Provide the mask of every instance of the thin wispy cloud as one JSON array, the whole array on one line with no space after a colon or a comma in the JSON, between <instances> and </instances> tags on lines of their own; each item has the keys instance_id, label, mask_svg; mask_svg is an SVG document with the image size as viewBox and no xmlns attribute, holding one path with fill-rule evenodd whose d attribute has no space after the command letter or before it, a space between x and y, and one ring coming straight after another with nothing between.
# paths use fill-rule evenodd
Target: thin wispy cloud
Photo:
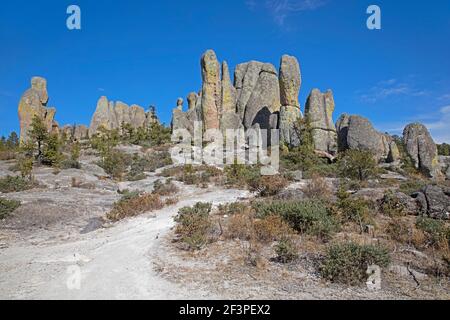
<instances>
[{"instance_id":1,"label":"thin wispy cloud","mask_svg":"<svg viewBox=\"0 0 450 320\"><path fill-rule=\"evenodd\" d=\"M326 4L327 0L247 0L246 3L249 9L253 10L262 9L267 10L274 20L276 24L280 26L284 26L287 18L291 15L299 12L306 11L310 11L318 9Z\"/></svg>"},{"instance_id":2,"label":"thin wispy cloud","mask_svg":"<svg viewBox=\"0 0 450 320\"><path fill-rule=\"evenodd\" d=\"M436 143L450 143L450 129L449 125L450 121L450 105L439 108L436 112L430 112L422 114L418 114L411 118L393 122L379 123L377 125L377 129L383 132L387 132L391 134L402 135L403 131L407 124L415 122L422 122L429 130L433 138Z\"/></svg>"},{"instance_id":3,"label":"thin wispy cloud","mask_svg":"<svg viewBox=\"0 0 450 320\"><path fill-rule=\"evenodd\" d=\"M426 95L429 93L425 90L420 90L415 88L411 83L400 81L397 79L391 79L387 80L381 81L379 83L369 89L366 93L358 94L361 101L367 103L375 103L389 98L403 96L417 97Z\"/></svg>"}]
</instances>

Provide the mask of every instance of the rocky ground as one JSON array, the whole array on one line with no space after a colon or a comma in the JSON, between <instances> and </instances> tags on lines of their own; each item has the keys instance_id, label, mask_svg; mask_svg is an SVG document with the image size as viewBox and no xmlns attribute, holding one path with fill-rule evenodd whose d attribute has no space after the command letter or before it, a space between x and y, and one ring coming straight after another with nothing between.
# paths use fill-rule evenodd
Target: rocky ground
<instances>
[{"instance_id":1,"label":"rocky ground","mask_svg":"<svg viewBox=\"0 0 450 320\"><path fill-rule=\"evenodd\" d=\"M117 183L107 178L103 170L95 164L96 158L92 156L83 156L81 170L70 169L57 172L48 168L35 168L34 175L40 186L28 191L1 195L3 198L21 200L22 206L6 219L0 222L0 299L228 299L450 299L448 283L438 283L432 278L420 278L420 288L407 269L395 265L383 275L383 290L372 292L364 287L351 288L328 284L319 278L314 268L312 255L304 253L296 263L282 265L270 260L270 252L262 253L268 257L266 264L257 268L246 265L243 261L243 248L240 242L217 242L205 249L195 253L179 250L173 242L173 218L181 207L190 206L198 202L211 202L215 205L251 198L252 194L247 191L213 186L202 189L177 182L179 203L154 212L113 224L105 222L103 218L120 196L118 190L132 189L151 192L158 173L147 173L147 178L141 181ZM72 289L68 287L73 270L79 270L81 274L80 288ZM0 177L13 174L9 169L13 163L2 160L0 164ZM78 187L73 187L74 178L78 183Z\"/></svg>"}]
</instances>

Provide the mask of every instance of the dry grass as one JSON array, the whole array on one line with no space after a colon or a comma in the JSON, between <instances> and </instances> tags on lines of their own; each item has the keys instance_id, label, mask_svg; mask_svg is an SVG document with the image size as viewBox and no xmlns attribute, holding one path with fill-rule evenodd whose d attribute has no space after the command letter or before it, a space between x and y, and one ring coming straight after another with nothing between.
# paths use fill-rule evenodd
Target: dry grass
<instances>
[{"instance_id":1,"label":"dry grass","mask_svg":"<svg viewBox=\"0 0 450 320\"><path fill-rule=\"evenodd\" d=\"M141 214L161 209L165 206L159 195L151 194L143 194L141 195L135 195L130 197L126 197L115 204L113 209L107 214L107 218L113 221L118 221L128 217L132 217Z\"/></svg>"},{"instance_id":2,"label":"dry grass","mask_svg":"<svg viewBox=\"0 0 450 320\"><path fill-rule=\"evenodd\" d=\"M258 179L253 180L250 184L251 188L255 191L257 191L259 195L263 197L267 197L274 196L284 189L289 185L289 180L283 176L279 175L273 176L263 176Z\"/></svg>"},{"instance_id":3,"label":"dry grass","mask_svg":"<svg viewBox=\"0 0 450 320\"><path fill-rule=\"evenodd\" d=\"M328 200L332 196L333 192L332 188L329 185L325 179L317 175L314 175L311 179L306 187L303 191L307 197L311 198L315 198Z\"/></svg>"},{"instance_id":4,"label":"dry grass","mask_svg":"<svg viewBox=\"0 0 450 320\"><path fill-rule=\"evenodd\" d=\"M169 196L175 194L179 192L179 189L172 181L168 180L164 183L163 183L159 180L154 183L154 189L153 194L157 194L161 196Z\"/></svg>"}]
</instances>

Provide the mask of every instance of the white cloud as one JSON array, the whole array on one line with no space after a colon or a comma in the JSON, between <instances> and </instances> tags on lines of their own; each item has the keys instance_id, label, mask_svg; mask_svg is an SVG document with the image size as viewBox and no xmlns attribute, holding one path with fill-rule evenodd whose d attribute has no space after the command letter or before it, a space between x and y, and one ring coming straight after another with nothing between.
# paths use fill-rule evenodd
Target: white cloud
<instances>
[{"instance_id":1,"label":"white cloud","mask_svg":"<svg viewBox=\"0 0 450 320\"><path fill-rule=\"evenodd\" d=\"M284 26L286 18L292 14L297 13L303 11L309 11L314 10L326 4L326 0L247 0L246 4L250 10L255 10L261 8L267 10L272 15L275 22L280 26Z\"/></svg>"},{"instance_id":2,"label":"white cloud","mask_svg":"<svg viewBox=\"0 0 450 320\"><path fill-rule=\"evenodd\" d=\"M104 92L106 90L103 88L98 88L97 90L101 92Z\"/></svg>"},{"instance_id":3,"label":"white cloud","mask_svg":"<svg viewBox=\"0 0 450 320\"><path fill-rule=\"evenodd\" d=\"M390 98L396 96L411 96L415 97L427 95L429 93L425 90L420 90L416 89L413 85L407 82L402 82L396 79L391 79L387 80L381 81L380 82L368 90L367 93L359 94L359 97L362 102L369 103L375 103L385 99Z\"/></svg>"}]
</instances>

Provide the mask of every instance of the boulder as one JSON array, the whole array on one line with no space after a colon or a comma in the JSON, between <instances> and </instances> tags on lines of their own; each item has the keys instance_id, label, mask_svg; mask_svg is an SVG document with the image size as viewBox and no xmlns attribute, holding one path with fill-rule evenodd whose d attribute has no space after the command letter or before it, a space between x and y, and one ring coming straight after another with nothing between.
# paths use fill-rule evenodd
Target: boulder
<instances>
[{"instance_id":1,"label":"boulder","mask_svg":"<svg viewBox=\"0 0 450 320\"><path fill-rule=\"evenodd\" d=\"M56 112L56 108L48 108L47 105L49 99L47 91L47 83L46 79L39 77L33 77L31 80L31 88L26 91L22 96L19 103L18 110L20 125L20 142L23 143L28 140L28 133L33 119L36 115L41 118L46 126L49 133L51 133L54 129L54 120Z\"/></svg>"},{"instance_id":2,"label":"boulder","mask_svg":"<svg viewBox=\"0 0 450 320\"><path fill-rule=\"evenodd\" d=\"M220 66L215 53L213 50L209 50L201 57L202 77L203 81L202 88L202 111L204 130L213 129L220 129L220 120L219 118L221 110L221 92L222 90L220 74Z\"/></svg>"},{"instance_id":3,"label":"boulder","mask_svg":"<svg viewBox=\"0 0 450 320\"><path fill-rule=\"evenodd\" d=\"M372 152L379 161L393 162L399 160L400 154L398 147L392 137L386 134L381 133L375 130L369 120L361 116L345 114L341 116L336 125L338 134L338 147L339 151L344 151L348 149L366 150Z\"/></svg>"},{"instance_id":4,"label":"boulder","mask_svg":"<svg viewBox=\"0 0 450 320\"><path fill-rule=\"evenodd\" d=\"M429 177L438 178L442 175L439 169L439 165L437 147L427 129L423 124L417 123L409 124L404 130L403 135L404 142L408 153L412 159L416 168L420 170Z\"/></svg>"},{"instance_id":5,"label":"boulder","mask_svg":"<svg viewBox=\"0 0 450 320\"><path fill-rule=\"evenodd\" d=\"M337 135L336 128L333 122L333 113L335 109L335 104L332 91L330 90L325 93L321 93L318 89L314 89L308 98L305 109L305 115L309 122L310 128L311 126L312 135L316 150L323 151L333 155L338 151L337 142Z\"/></svg>"},{"instance_id":6,"label":"boulder","mask_svg":"<svg viewBox=\"0 0 450 320\"><path fill-rule=\"evenodd\" d=\"M237 93L237 102L236 109L239 115L242 119L244 118L246 106L250 98L258 80L261 70L263 63L254 61L251 62L240 64L236 66L235 73L235 81L234 85L236 89Z\"/></svg>"},{"instance_id":7,"label":"boulder","mask_svg":"<svg viewBox=\"0 0 450 320\"><path fill-rule=\"evenodd\" d=\"M77 125L75 128L74 136L76 140L81 141L79 140L84 140L89 138L89 129L87 126L83 125Z\"/></svg>"},{"instance_id":8,"label":"boulder","mask_svg":"<svg viewBox=\"0 0 450 320\"><path fill-rule=\"evenodd\" d=\"M442 186L434 185L429 185L424 187L420 192L413 194L413 198L415 198L418 204L421 209L423 214L435 219L442 219L449 220L450 216L450 188Z\"/></svg>"}]
</instances>

